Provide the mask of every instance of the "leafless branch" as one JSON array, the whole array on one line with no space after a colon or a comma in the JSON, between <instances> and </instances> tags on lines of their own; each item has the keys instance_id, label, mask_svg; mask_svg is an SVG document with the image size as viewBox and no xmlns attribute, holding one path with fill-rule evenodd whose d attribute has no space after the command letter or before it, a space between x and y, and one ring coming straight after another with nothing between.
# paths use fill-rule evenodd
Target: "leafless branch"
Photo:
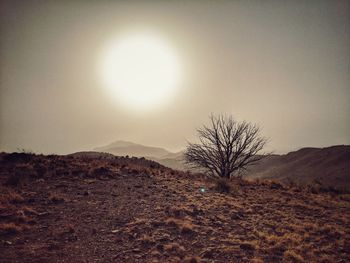
<instances>
[{"instance_id":1,"label":"leafless branch","mask_svg":"<svg viewBox=\"0 0 350 263\"><path fill-rule=\"evenodd\" d=\"M260 130L259 126L251 124L247 122L237 122L232 117L228 117L221 115L218 116L210 115L210 126L204 126L196 130L199 138L199 143L189 143L185 153L185 159L187 163L193 166L207 170L211 175L229 178L240 170L245 170L248 166L256 163L266 156L258 153L264 148L267 141L265 138L260 136Z\"/></svg>"}]
</instances>

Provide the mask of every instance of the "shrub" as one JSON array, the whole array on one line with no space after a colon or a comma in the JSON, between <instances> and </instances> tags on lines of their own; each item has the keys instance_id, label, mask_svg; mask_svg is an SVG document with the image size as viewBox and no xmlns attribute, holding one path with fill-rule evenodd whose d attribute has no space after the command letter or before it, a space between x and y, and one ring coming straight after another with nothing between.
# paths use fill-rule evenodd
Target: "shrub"
<instances>
[{"instance_id":1,"label":"shrub","mask_svg":"<svg viewBox=\"0 0 350 263\"><path fill-rule=\"evenodd\" d=\"M33 153L29 152L22 151L24 152L16 153L16 152L8 154L3 157L5 162L20 163L27 163L31 161L34 155Z\"/></svg>"}]
</instances>

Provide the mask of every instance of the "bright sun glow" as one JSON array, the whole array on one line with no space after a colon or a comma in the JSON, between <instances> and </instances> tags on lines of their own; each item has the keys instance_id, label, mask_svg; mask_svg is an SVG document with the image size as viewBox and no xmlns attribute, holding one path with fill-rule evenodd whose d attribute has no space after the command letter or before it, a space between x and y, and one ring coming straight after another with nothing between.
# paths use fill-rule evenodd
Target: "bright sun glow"
<instances>
[{"instance_id":1,"label":"bright sun glow","mask_svg":"<svg viewBox=\"0 0 350 263\"><path fill-rule=\"evenodd\" d=\"M181 76L180 68L180 64L174 50L164 41L158 37L148 33L136 33L122 36L110 42L104 50L100 67L103 83L113 97L120 103L130 109L137 110L147 110L155 108L167 102L172 96L178 87Z\"/></svg>"}]
</instances>

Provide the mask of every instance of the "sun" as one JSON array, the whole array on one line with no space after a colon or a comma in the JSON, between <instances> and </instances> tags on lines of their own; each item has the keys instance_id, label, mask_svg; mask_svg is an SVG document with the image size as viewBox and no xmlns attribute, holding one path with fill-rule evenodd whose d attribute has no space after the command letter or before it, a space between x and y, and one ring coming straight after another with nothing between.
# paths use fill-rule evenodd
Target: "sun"
<instances>
[{"instance_id":1,"label":"sun","mask_svg":"<svg viewBox=\"0 0 350 263\"><path fill-rule=\"evenodd\" d=\"M148 32L144 33L136 32L122 35L112 40L103 50L99 67L101 77L103 85L108 91L109 95L120 104L129 109L143 111L157 108L169 102L179 87L181 76L181 68L179 59L175 51L172 46L160 37Z\"/></svg>"}]
</instances>

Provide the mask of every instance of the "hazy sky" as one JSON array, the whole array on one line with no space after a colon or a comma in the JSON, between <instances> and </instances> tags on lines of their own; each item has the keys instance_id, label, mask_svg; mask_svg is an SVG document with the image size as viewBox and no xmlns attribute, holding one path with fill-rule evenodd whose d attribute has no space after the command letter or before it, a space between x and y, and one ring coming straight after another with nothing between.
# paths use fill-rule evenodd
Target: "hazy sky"
<instances>
[{"instance_id":1,"label":"hazy sky","mask_svg":"<svg viewBox=\"0 0 350 263\"><path fill-rule=\"evenodd\" d=\"M350 1L138 1L1 1L0 25L1 29L0 48L0 150L11 151L22 148L40 153L67 153L82 150L87 150L118 140L128 140L148 145L161 146L174 151L185 147L186 141L195 139L195 128L206 122L210 113L221 113L232 114L235 118L261 124L263 135L270 138L268 149L277 152L285 152L305 146L325 146L350 143ZM174 95L160 108L145 113L129 111L118 102L112 100L101 83L97 68L99 57L106 43L121 32L145 30L153 31L173 47L180 61L183 77Z\"/></svg>"}]
</instances>

